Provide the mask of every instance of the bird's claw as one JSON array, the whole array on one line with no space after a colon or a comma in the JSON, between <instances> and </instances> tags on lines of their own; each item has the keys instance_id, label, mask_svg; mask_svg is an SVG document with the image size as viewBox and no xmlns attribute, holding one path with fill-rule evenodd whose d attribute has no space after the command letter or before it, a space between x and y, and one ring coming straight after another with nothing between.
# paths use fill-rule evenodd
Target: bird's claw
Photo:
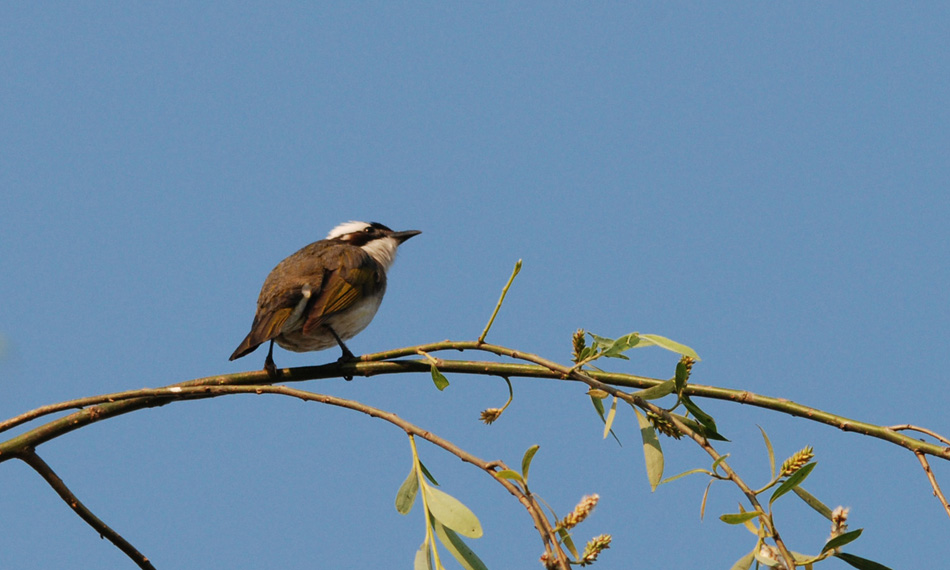
<instances>
[{"instance_id":1,"label":"bird's claw","mask_svg":"<svg viewBox=\"0 0 950 570\"><path fill-rule=\"evenodd\" d=\"M268 374L272 378L277 378L278 375L276 366L274 360L269 354L266 360L265 359L264 369Z\"/></svg>"}]
</instances>

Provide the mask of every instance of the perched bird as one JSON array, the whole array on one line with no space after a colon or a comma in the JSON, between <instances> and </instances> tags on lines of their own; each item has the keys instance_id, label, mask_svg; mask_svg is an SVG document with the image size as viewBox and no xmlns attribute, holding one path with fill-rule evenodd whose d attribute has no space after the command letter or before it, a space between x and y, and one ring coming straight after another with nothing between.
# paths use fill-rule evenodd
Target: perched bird
<instances>
[{"instance_id":1,"label":"perched bird","mask_svg":"<svg viewBox=\"0 0 950 570\"><path fill-rule=\"evenodd\" d=\"M261 289L251 330L230 357L231 361L251 353L264 342L271 341L264 368L273 376L277 374L273 358L273 343L295 352L316 351L339 345L343 353L341 361L355 358L344 342L359 333L371 322L379 307L386 289L386 274L395 259L398 246L421 231L412 230L395 232L383 224L352 221L337 225L324 239L306 246L282 261L270 272Z\"/></svg>"}]
</instances>

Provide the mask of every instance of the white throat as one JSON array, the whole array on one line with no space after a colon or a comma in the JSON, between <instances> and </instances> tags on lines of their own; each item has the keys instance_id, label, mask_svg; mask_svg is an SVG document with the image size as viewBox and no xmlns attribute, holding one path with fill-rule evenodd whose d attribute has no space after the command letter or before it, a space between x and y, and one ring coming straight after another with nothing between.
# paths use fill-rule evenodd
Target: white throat
<instances>
[{"instance_id":1,"label":"white throat","mask_svg":"<svg viewBox=\"0 0 950 570\"><path fill-rule=\"evenodd\" d=\"M384 272L388 272L396 257L396 254L399 243L393 238L389 237L376 239L360 247L368 254L383 268Z\"/></svg>"}]
</instances>

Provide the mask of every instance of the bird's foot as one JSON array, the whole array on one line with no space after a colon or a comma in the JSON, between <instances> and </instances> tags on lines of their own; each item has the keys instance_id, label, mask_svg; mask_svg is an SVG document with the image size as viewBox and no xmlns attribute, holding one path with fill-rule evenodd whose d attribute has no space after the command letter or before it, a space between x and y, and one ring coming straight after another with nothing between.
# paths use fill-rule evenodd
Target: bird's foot
<instances>
[{"instance_id":1,"label":"bird's foot","mask_svg":"<svg viewBox=\"0 0 950 570\"><path fill-rule=\"evenodd\" d=\"M273 378L277 378L278 375L276 366L274 361L270 353L265 361L264 368L268 375Z\"/></svg>"},{"instance_id":2,"label":"bird's foot","mask_svg":"<svg viewBox=\"0 0 950 570\"><path fill-rule=\"evenodd\" d=\"M359 360L359 358L353 355L353 353L344 347L342 356L337 360L337 363L342 364ZM343 377L345 381L351 381L354 377L350 374L344 374Z\"/></svg>"}]
</instances>

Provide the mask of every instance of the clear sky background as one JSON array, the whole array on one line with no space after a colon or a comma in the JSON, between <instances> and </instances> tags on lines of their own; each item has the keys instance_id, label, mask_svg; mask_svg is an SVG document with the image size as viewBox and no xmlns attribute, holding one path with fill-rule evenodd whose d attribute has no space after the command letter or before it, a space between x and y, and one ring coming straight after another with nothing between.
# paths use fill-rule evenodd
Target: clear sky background
<instances>
[{"instance_id":1,"label":"clear sky background","mask_svg":"<svg viewBox=\"0 0 950 570\"><path fill-rule=\"evenodd\" d=\"M444 339L475 340L517 258L525 262L488 340L568 362L571 332L580 327L608 337L635 331L663 334L694 347L702 357L692 381L770 394L879 424L915 423L948 433L945 346L950 333L950 188L950 11L944 3L478 3L198 4L6 3L0 10L0 254L1 416L5 418L51 402L262 367L263 350L232 363L227 358L249 329L260 284L275 263L343 221L357 218L424 232L401 248L384 304L372 325L348 344L358 354ZM412 458L406 436L386 423L342 410L270 396L238 396L147 410L91 426L40 447L40 453L93 510L164 569L253 568L409 568L424 533L420 510L401 517L392 504ZM615 540L596 568L727 568L753 546L751 534L716 520L741 498L726 483L713 486L704 522L698 516L705 480L693 476L649 492L634 416L622 408L615 427L624 446L601 438L602 427L580 385L516 378L514 403L494 426L478 423L479 410L503 404L508 391L499 379L451 375L451 386L440 394L426 374L301 384L391 410L485 458L518 464L525 448L538 443L531 487L564 514L586 493L599 492L602 502L575 538L611 533ZM748 480L763 484L769 472L757 424L768 430L780 459L813 444L819 461L806 486L828 504L852 506L851 527L866 530L849 551L896 568L922 568L950 558L949 524L912 453L876 441L748 407L708 401L730 443L719 446ZM0 568L131 568L127 558L78 519L28 467L8 461L0 469ZM525 511L498 484L425 443L421 456L446 490L474 508L486 534L470 544L491 568L537 568L542 545ZM827 523L791 496L781 504L776 520L793 549L815 553L828 535ZM677 356L646 348L611 369L669 378ZM694 445L664 440L668 474L710 464ZM338 351L299 355L277 350L278 366L300 366L334 360ZM937 463L936 475L950 488L950 467Z\"/></svg>"}]
</instances>

